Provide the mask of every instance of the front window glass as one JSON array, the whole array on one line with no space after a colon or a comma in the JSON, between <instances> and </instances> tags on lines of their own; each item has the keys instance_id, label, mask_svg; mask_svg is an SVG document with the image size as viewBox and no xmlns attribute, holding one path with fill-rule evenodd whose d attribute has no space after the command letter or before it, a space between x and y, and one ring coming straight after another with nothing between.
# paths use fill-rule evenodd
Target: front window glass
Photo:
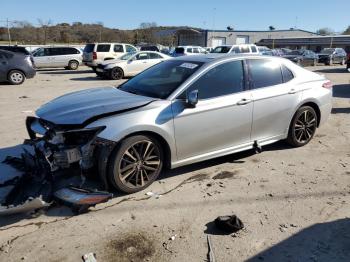
<instances>
[{"instance_id":1,"label":"front window glass","mask_svg":"<svg viewBox=\"0 0 350 262\"><path fill-rule=\"evenodd\" d=\"M188 88L187 92L190 92L194 90L198 90L198 95L199 99L208 99L240 92L244 90L244 74L243 70L242 61L233 61L221 64L210 70L202 76L193 84Z\"/></svg>"},{"instance_id":2,"label":"front window glass","mask_svg":"<svg viewBox=\"0 0 350 262\"><path fill-rule=\"evenodd\" d=\"M203 62L196 62L180 60L167 60L156 65L144 71L118 87L121 90L132 93L145 96L163 99L167 98L171 94L185 81L192 75L202 66Z\"/></svg>"},{"instance_id":3,"label":"front window glass","mask_svg":"<svg viewBox=\"0 0 350 262\"><path fill-rule=\"evenodd\" d=\"M229 46L219 46L215 48L214 48L212 52L213 53L228 53L230 51L231 47Z\"/></svg>"},{"instance_id":4,"label":"front window glass","mask_svg":"<svg viewBox=\"0 0 350 262\"><path fill-rule=\"evenodd\" d=\"M119 58L121 60L126 60L130 59L134 54L135 56L135 52L131 53L128 53L124 55Z\"/></svg>"}]
</instances>

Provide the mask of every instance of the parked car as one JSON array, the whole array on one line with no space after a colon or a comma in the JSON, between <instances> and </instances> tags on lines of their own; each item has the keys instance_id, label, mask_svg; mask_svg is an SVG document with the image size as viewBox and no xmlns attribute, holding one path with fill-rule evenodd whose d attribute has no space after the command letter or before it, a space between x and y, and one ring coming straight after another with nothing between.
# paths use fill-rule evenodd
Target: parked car
<instances>
[{"instance_id":1,"label":"parked car","mask_svg":"<svg viewBox=\"0 0 350 262\"><path fill-rule=\"evenodd\" d=\"M12 46L8 45L9 46L0 46L0 50L5 50L17 53L19 53L29 56L33 65L34 65L34 60L32 55L25 47L15 46L17 45Z\"/></svg>"},{"instance_id":2,"label":"parked car","mask_svg":"<svg viewBox=\"0 0 350 262\"><path fill-rule=\"evenodd\" d=\"M142 51L153 51L158 52L160 51L158 47L155 45L144 45L140 47L139 50Z\"/></svg>"},{"instance_id":3,"label":"parked car","mask_svg":"<svg viewBox=\"0 0 350 262\"><path fill-rule=\"evenodd\" d=\"M259 54L259 51L256 45L250 44L241 44L239 45L224 45L218 46L213 49L211 53L236 53L236 54L240 53L244 53Z\"/></svg>"},{"instance_id":4,"label":"parked car","mask_svg":"<svg viewBox=\"0 0 350 262\"><path fill-rule=\"evenodd\" d=\"M141 52L129 53L124 55L118 59L108 60L103 62L97 66L96 71L97 76L104 77L110 79L116 80L121 79L124 77L128 77L133 76L158 63L168 59L172 57L159 52L147 51L139 51Z\"/></svg>"},{"instance_id":5,"label":"parked car","mask_svg":"<svg viewBox=\"0 0 350 262\"><path fill-rule=\"evenodd\" d=\"M199 46L177 46L172 54L172 56L176 57L186 55L200 55L206 53L205 49Z\"/></svg>"},{"instance_id":6,"label":"parked car","mask_svg":"<svg viewBox=\"0 0 350 262\"><path fill-rule=\"evenodd\" d=\"M35 77L36 71L33 66L30 55L26 55L21 53L17 53L4 50L0 50L0 81L6 81L14 85L18 85L23 83L26 78L31 78Z\"/></svg>"},{"instance_id":7,"label":"parked car","mask_svg":"<svg viewBox=\"0 0 350 262\"><path fill-rule=\"evenodd\" d=\"M290 52L285 55L282 56L285 58L286 58L299 65L306 66L316 66L316 65L318 61L318 55L312 51L311 50L301 49L299 50L294 50Z\"/></svg>"},{"instance_id":8,"label":"parked car","mask_svg":"<svg viewBox=\"0 0 350 262\"><path fill-rule=\"evenodd\" d=\"M34 145L39 143L38 150L43 150L50 167L56 169L79 164L83 173L95 164L100 178L107 183L119 190L128 193L140 191L150 185L159 175L164 167L173 168L249 149L259 149L263 146L285 139L294 147L305 146L313 137L317 128L325 122L331 112L332 84L322 76L296 65L290 61L277 57L234 55L210 55L184 56L164 61L146 70L115 88L98 88L80 91L62 96L44 105L36 111L37 118L29 117L26 122L27 128ZM37 132L41 138L36 137Z\"/></svg>"},{"instance_id":9,"label":"parked car","mask_svg":"<svg viewBox=\"0 0 350 262\"><path fill-rule=\"evenodd\" d=\"M54 47L42 47L37 49L32 53L34 62L36 68L60 68L60 67L71 70L76 70L82 62L82 52L79 48L71 47L62 47L56 46Z\"/></svg>"},{"instance_id":10,"label":"parked car","mask_svg":"<svg viewBox=\"0 0 350 262\"><path fill-rule=\"evenodd\" d=\"M318 57L319 57L318 61L319 63L323 63L326 65L331 65L334 63L340 63L341 65L345 65L347 55L344 49L340 48L325 48L319 53Z\"/></svg>"},{"instance_id":11,"label":"parked car","mask_svg":"<svg viewBox=\"0 0 350 262\"><path fill-rule=\"evenodd\" d=\"M96 73L96 68L98 64L102 63L103 61L115 59L120 57L127 53L137 52L137 48L133 45L121 43L90 43L85 46L83 53L83 60L84 64L92 68Z\"/></svg>"}]
</instances>

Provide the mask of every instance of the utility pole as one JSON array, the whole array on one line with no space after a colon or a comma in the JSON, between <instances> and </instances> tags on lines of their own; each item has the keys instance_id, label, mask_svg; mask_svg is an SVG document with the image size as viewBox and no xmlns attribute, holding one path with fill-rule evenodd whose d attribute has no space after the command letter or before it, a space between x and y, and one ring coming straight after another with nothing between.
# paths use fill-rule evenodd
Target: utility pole
<instances>
[{"instance_id":1,"label":"utility pole","mask_svg":"<svg viewBox=\"0 0 350 262\"><path fill-rule=\"evenodd\" d=\"M8 37L9 45L11 45L11 38L9 25L9 21L8 17L6 21L7 23L7 27Z\"/></svg>"}]
</instances>

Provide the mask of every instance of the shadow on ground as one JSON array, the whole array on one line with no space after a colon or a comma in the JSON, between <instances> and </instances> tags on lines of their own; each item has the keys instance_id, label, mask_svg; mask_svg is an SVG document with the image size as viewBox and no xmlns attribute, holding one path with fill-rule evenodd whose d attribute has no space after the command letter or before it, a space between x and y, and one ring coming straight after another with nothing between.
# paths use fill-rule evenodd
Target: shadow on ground
<instances>
[{"instance_id":1,"label":"shadow on ground","mask_svg":"<svg viewBox=\"0 0 350 262\"><path fill-rule=\"evenodd\" d=\"M346 66L345 66L342 68L337 67L333 68L332 67L331 65L329 68L323 69L314 70L314 72L321 73L346 73L350 74L349 73L346 68Z\"/></svg>"},{"instance_id":2,"label":"shadow on ground","mask_svg":"<svg viewBox=\"0 0 350 262\"><path fill-rule=\"evenodd\" d=\"M342 98L350 98L350 84L341 84L339 85L334 85L333 88L333 97ZM350 77L350 74L349 75Z\"/></svg>"},{"instance_id":3,"label":"shadow on ground","mask_svg":"<svg viewBox=\"0 0 350 262\"><path fill-rule=\"evenodd\" d=\"M93 73L93 71L88 69L84 70L64 70L60 69L56 70L48 69L46 70L37 70L37 72L41 74L58 75L66 75L73 74L71 75L78 74L89 73Z\"/></svg>"},{"instance_id":4,"label":"shadow on ground","mask_svg":"<svg viewBox=\"0 0 350 262\"><path fill-rule=\"evenodd\" d=\"M343 261L345 262L350 260L350 219L348 218L342 219L324 223L316 224L302 230L283 241L280 242L264 251L249 259L247 261L251 262L266 261L272 262L289 261L318 261L322 262L335 261L339 262Z\"/></svg>"}]
</instances>

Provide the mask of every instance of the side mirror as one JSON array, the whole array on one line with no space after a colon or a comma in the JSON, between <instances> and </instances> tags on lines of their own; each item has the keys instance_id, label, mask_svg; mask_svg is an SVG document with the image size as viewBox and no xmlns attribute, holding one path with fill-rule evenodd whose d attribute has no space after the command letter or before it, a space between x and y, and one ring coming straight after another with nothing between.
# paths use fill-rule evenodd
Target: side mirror
<instances>
[{"instance_id":1,"label":"side mirror","mask_svg":"<svg viewBox=\"0 0 350 262\"><path fill-rule=\"evenodd\" d=\"M194 108L198 102L198 90L195 90L191 91L191 92L187 94L186 103L189 107Z\"/></svg>"}]
</instances>

